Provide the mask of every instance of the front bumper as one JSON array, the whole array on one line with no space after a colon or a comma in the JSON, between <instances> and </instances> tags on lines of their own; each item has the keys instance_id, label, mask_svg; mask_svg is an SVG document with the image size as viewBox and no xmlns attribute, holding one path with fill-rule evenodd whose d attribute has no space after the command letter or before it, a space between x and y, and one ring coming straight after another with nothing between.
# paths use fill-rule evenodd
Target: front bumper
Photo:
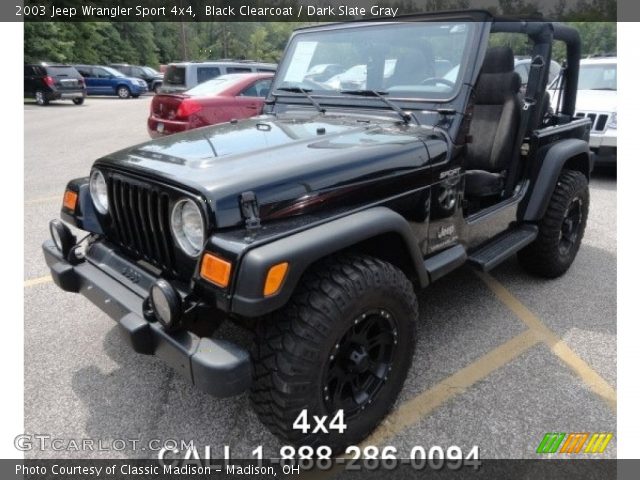
<instances>
[{"instance_id":1,"label":"front bumper","mask_svg":"<svg viewBox=\"0 0 640 480\"><path fill-rule=\"evenodd\" d=\"M225 397L240 394L251 385L251 367L247 350L229 342L212 338L200 337L188 331L166 332L159 323L146 320L142 313L144 298L137 292L123 283L124 279L134 277L144 280L150 276L134 264L119 257L118 267L126 263L128 277L123 276L121 281L97 266L89 258L75 265L68 262L51 241L44 241L42 248L54 282L63 290L82 294L117 322L124 337L136 352L159 357L197 387L205 392L217 397Z\"/></svg>"}]
</instances>

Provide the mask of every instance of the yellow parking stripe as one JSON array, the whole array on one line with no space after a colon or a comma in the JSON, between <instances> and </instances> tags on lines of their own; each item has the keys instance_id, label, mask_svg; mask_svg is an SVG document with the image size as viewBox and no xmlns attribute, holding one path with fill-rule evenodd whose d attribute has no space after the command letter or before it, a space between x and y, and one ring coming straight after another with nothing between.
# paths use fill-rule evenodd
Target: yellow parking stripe
<instances>
[{"instance_id":1,"label":"yellow parking stripe","mask_svg":"<svg viewBox=\"0 0 640 480\"><path fill-rule=\"evenodd\" d=\"M615 390L583 360L574 352L570 349L568 345L553 332L534 314L493 277L485 273L476 273L502 303L506 306L540 337L539 338L551 349L553 353L571 368L593 392L603 399L615 413L617 409L617 395Z\"/></svg>"},{"instance_id":2,"label":"yellow parking stripe","mask_svg":"<svg viewBox=\"0 0 640 480\"><path fill-rule=\"evenodd\" d=\"M592 434L591 438L585 449L585 453L591 453L591 450L594 443L598 437L598 435L596 434Z\"/></svg>"},{"instance_id":3,"label":"yellow parking stripe","mask_svg":"<svg viewBox=\"0 0 640 480\"><path fill-rule=\"evenodd\" d=\"M443 380L434 386L402 404L397 410L393 411L362 445L379 445L396 435L406 428L416 423L431 412L452 398L460 394L479 381L484 379L498 369L504 366L539 342L539 338L532 331L528 330L501 345L462 369Z\"/></svg>"},{"instance_id":4,"label":"yellow parking stripe","mask_svg":"<svg viewBox=\"0 0 640 480\"><path fill-rule=\"evenodd\" d=\"M603 453L606 448L612 437L612 435L610 432L606 437L601 446L598 452L599 453Z\"/></svg>"},{"instance_id":5,"label":"yellow parking stripe","mask_svg":"<svg viewBox=\"0 0 640 480\"><path fill-rule=\"evenodd\" d=\"M45 276L31 279L24 281L24 288L26 288L45 283L51 282L52 280L51 275L47 275Z\"/></svg>"},{"instance_id":6,"label":"yellow parking stripe","mask_svg":"<svg viewBox=\"0 0 640 480\"><path fill-rule=\"evenodd\" d=\"M598 452L598 451L600 448L602 440L607 436L604 434L594 434L594 436L597 436L597 439L595 443L592 448L591 452L594 453Z\"/></svg>"}]
</instances>

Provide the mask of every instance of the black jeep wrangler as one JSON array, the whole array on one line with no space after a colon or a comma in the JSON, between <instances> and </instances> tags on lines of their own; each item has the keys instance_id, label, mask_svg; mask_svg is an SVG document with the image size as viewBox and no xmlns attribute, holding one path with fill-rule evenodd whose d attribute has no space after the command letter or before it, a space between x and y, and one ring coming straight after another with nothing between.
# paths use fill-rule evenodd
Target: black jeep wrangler
<instances>
[{"instance_id":1,"label":"black jeep wrangler","mask_svg":"<svg viewBox=\"0 0 640 480\"><path fill-rule=\"evenodd\" d=\"M65 291L83 294L115 320L135 351L159 356L192 383L215 396L237 395L248 389L256 412L263 423L286 443L331 446L335 452L366 437L388 413L402 387L412 360L418 311L415 288L423 288L465 263L487 271L516 253L524 269L550 279L563 274L573 262L585 230L589 204L588 182L593 163L588 148L590 120L574 116L581 39L573 28L545 21L502 21L483 11L409 16L385 22L355 22L311 27L296 31L290 39L261 116L200 129L144 143L96 160L89 176L68 183L61 213L63 221L86 232L80 241L61 220L50 222L52 239L42 246L55 283ZM531 68L524 94L511 49L489 40L509 34L527 36L531 46ZM562 73L560 106L552 110L546 90L553 40L566 43L566 62ZM293 426L302 411L321 417L344 417L345 432L314 433ZM247 327L250 346L220 338L221 319ZM306 74L319 64L340 64L345 71L322 81Z\"/></svg>"}]
</instances>

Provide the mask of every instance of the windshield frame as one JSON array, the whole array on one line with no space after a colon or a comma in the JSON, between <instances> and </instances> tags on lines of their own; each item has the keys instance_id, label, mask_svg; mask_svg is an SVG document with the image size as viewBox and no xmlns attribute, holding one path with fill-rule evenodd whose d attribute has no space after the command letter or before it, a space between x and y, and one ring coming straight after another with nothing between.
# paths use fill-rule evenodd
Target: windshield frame
<instances>
[{"instance_id":1,"label":"windshield frame","mask_svg":"<svg viewBox=\"0 0 640 480\"><path fill-rule=\"evenodd\" d=\"M460 71L456 80L456 84L447 97L409 96L395 96L392 91L384 97L395 102L406 102L412 104L412 108L421 108L417 104L444 104L452 102L459 96L464 86L466 77L474 66L475 62L472 56L474 45L479 43L481 38L483 29L473 17L464 15L437 18L433 17L428 19L415 19L391 22L355 22L325 26L306 28L294 31L287 46L285 55L282 59L273 81L270 97L297 97L302 95L281 90L276 85L285 85L284 77L286 73L283 66L288 63L293 55L295 43L308 34L315 34L326 31L339 31L395 25L409 25L419 23L433 24L438 23L465 23L469 29L460 61ZM363 103L363 99L371 101L371 97L365 97L341 94L339 90L333 91L318 90L310 92L313 97L331 101L325 103L338 102L342 105L345 101L350 105Z\"/></svg>"}]
</instances>

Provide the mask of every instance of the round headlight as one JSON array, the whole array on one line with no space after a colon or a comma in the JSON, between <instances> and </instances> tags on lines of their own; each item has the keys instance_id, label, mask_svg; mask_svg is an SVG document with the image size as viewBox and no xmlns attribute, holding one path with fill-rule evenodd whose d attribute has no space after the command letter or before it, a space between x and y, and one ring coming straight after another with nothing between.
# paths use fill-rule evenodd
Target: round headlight
<instances>
[{"instance_id":1,"label":"round headlight","mask_svg":"<svg viewBox=\"0 0 640 480\"><path fill-rule=\"evenodd\" d=\"M189 199L183 199L176 203L172 211L171 220L171 225L173 234L181 249L190 256L196 256L201 252L204 242L204 220L200 210L194 201Z\"/></svg>"},{"instance_id":2,"label":"round headlight","mask_svg":"<svg viewBox=\"0 0 640 480\"><path fill-rule=\"evenodd\" d=\"M99 170L95 170L91 173L90 182L90 194L93 202L99 213L106 214L108 210L108 197L106 181L103 174Z\"/></svg>"}]
</instances>

